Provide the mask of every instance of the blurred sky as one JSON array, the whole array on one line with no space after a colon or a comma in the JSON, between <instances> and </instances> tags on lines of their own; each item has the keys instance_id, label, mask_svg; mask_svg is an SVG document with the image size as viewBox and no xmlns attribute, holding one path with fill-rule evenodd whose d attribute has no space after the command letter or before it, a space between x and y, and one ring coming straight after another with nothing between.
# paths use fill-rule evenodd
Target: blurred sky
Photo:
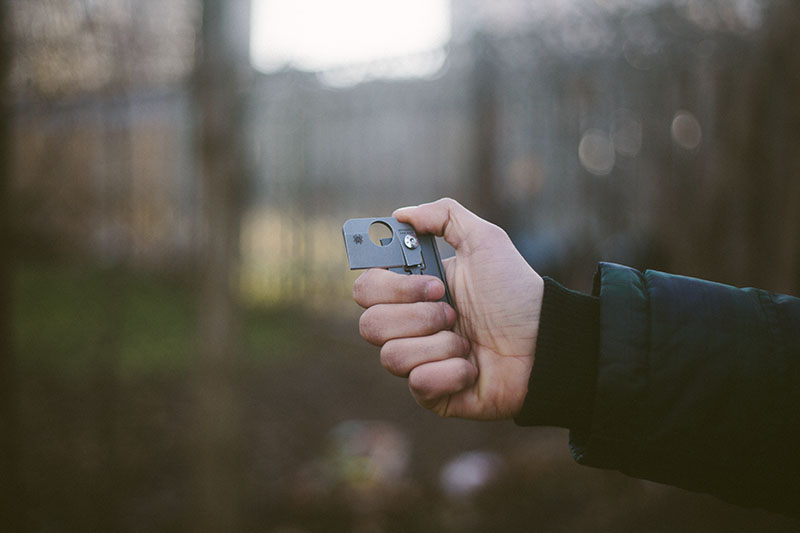
<instances>
[{"instance_id":1,"label":"blurred sky","mask_svg":"<svg viewBox=\"0 0 800 533\"><path fill-rule=\"evenodd\" d=\"M252 0L251 55L253 64L258 70L274 71L289 65L302 70L317 71L440 49L448 42L450 35L450 15L449 0L338 0L334 2L323 0Z\"/></svg>"}]
</instances>

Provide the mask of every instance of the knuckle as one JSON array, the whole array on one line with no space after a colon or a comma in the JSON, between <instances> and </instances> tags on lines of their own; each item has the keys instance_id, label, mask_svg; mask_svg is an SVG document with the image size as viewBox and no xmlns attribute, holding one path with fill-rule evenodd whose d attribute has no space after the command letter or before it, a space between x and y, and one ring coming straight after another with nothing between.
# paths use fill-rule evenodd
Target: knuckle
<instances>
[{"instance_id":1,"label":"knuckle","mask_svg":"<svg viewBox=\"0 0 800 533\"><path fill-rule=\"evenodd\" d=\"M426 279L421 276L415 275L408 275L396 274L392 281L392 286L393 300L402 303L414 303L426 300L425 299L426 283Z\"/></svg>"},{"instance_id":2,"label":"knuckle","mask_svg":"<svg viewBox=\"0 0 800 533\"><path fill-rule=\"evenodd\" d=\"M410 294L406 295L414 301L425 301L427 298L427 292L428 278L420 276L408 276L413 279L413 283L409 285Z\"/></svg>"},{"instance_id":3,"label":"knuckle","mask_svg":"<svg viewBox=\"0 0 800 533\"><path fill-rule=\"evenodd\" d=\"M419 404L425 408L430 409L435 404L439 397L436 390L431 385L427 379L425 379L421 373L412 370L409 375L408 385L412 395Z\"/></svg>"},{"instance_id":4,"label":"knuckle","mask_svg":"<svg viewBox=\"0 0 800 533\"><path fill-rule=\"evenodd\" d=\"M374 272L367 270L356 279L353 285L353 299L359 304L366 307L370 302L369 296L371 292L371 286L373 283Z\"/></svg>"},{"instance_id":5,"label":"knuckle","mask_svg":"<svg viewBox=\"0 0 800 533\"><path fill-rule=\"evenodd\" d=\"M369 334L369 318L365 315L367 314L363 312L359 320L359 332L362 337L367 339Z\"/></svg>"},{"instance_id":6,"label":"knuckle","mask_svg":"<svg viewBox=\"0 0 800 533\"><path fill-rule=\"evenodd\" d=\"M441 320L441 312L438 310L436 305L426 304L418 304L419 320L424 326L426 333L432 332L436 330Z\"/></svg>"},{"instance_id":7,"label":"knuckle","mask_svg":"<svg viewBox=\"0 0 800 533\"><path fill-rule=\"evenodd\" d=\"M382 366L391 374L400 376L407 375L407 371L405 369L404 360L398 346L398 342L388 341L381 349L380 358Z\"/></svg>"},{"instance_id":8,"label":"knuckle","mask_svg":"<svg viewBox=\"0 0 800 533\"><path fill-rule=\"evenodd\" d=\"M370 310L366 310L361 316L359 320L359 330L362 337L369 342L374 343L379 343L380 341L381 323Z\"/></svg>"},{"instance_id":9,"label":"knuckle","mask_svg":"<svg viewBox=\"0 0 800 533\"><path fill-rule=\"evenodd\" d=\"M448 208L461 207L461 204L454 199L450 197L443 197L443 198L439 200L444 207Z\"/></svg>"},{"instance_id":10,"label":"knuckle","mask_svg":"<svg viewBox=\"0 0 800 533\"><path fill-rule=\"evenodd\" d=\"M365 301L364 294L364 283L362 279L363 275L356 279L353 285L352 292L352 296L355 302L362 305Z\"/></svg>"},{"instance_id":11,"label":"knuckle","mask_svg":"<svg viewBox=\"0 0 800 533\"><path fill-rule=\"evenodd\" d=\"M399 280L397 287L397 294L400 302L413 302L417 300L416 296L417 294L417 284L415 278L418 276L407 276L403 279Z\"/></svg>"},{"instance_id":12,"label":"knuckle","mask_svg":"<svg viewBox=\"0 0 800 533\"><path fill-rule=\"evenodd\" d=\"M413 371L409 376L408 385L413 397L421 404L427 401L427 397L429 393L428 389L424 387L422 382L419 380Z\"/></svg>"}]
</instances>

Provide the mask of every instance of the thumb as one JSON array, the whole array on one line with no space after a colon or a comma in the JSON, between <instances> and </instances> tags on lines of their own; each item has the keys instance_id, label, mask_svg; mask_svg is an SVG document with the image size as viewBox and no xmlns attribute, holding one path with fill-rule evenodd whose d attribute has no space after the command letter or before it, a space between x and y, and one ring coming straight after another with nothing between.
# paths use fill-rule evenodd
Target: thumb
<instances>
[{"instance_id":1,"label":"thumb","mask_svg":"<svg viewBox=\"0 0 800 533\"><path fill-rule=\"evenodd\" d=\"M398 209L392 215L400 221L411 224L419 233L430 233L442 237L457 250L463 244L471 239L477 238L489 228L497 227L480 218L453 199L445 198L436 201L418 206Z\"/></svg>"}]
</instances>

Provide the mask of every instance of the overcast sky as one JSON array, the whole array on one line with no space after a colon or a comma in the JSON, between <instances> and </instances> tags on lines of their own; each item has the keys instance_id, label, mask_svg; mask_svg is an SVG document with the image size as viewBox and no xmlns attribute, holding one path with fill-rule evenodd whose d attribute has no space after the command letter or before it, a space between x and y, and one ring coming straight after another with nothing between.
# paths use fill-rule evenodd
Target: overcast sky
<instances>
[{"instance_id":1,"label":"overcast sky","mask_svg":"<svg viewBox=\"0 0 800 533\"><path fill-rule=\"evenodd\" d=\"M449 0L253 0L251 43L252 64L260 70L273 71L288 65L304 70L317 71L376 60L435 50L447 43L450 35Z\"/></svg>"}]
</instances>

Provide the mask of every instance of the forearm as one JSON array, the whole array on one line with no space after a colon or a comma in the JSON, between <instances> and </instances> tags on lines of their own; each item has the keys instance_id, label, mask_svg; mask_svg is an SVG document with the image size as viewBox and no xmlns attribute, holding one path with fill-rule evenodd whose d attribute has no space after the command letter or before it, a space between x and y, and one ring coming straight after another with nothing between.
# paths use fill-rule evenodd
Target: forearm
<instances>
[{"instance_id":1,"label":"forearm","mask_svg":"<svg viewBox=\"0 0 800 533\"><path fill-rule=\"evenodd\" d=\"M643 273L622 266L602 264L596 284L598 299L565 290L550 280L546 280L540 329L527 399L515 422L522 425L552 425L570 428L571 453L581 464L619 470L627 474L717 495L740 504L757 505L795 515L800 487L800 461L786 447L800 435L800 386L800 299L749 289L742 289L651 271Z\"/></svg>"}]
</instances>

